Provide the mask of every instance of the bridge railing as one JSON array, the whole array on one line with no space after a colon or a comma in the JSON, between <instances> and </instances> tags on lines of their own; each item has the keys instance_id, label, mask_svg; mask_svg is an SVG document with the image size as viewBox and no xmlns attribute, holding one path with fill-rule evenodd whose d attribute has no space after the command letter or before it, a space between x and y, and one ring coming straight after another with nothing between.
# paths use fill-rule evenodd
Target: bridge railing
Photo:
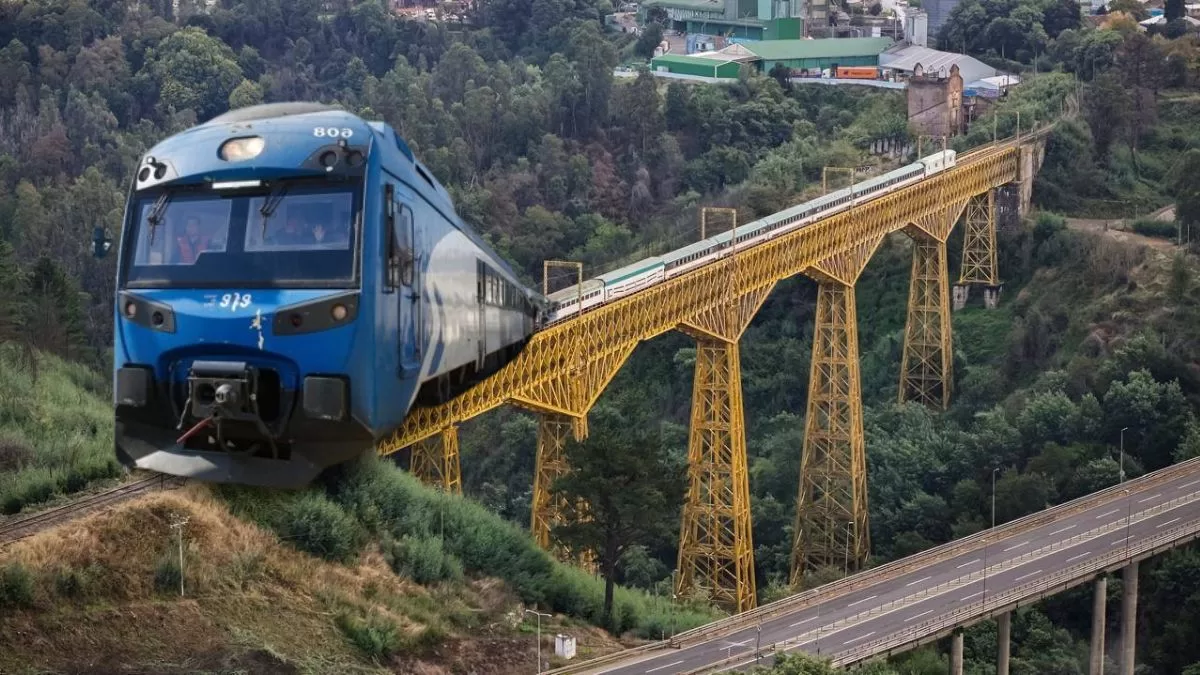
<instances>
[{"instance_id":1,"label":"bridge railing","mask_svg":"<svg viewBox=\"0 0 1200 675\"><path fill-rule=\"evenodd\" d=\"M1200 519L1194 519L1125 547L1115 548L1083 562L1061 569L1019 586L1013 587L905 629L838 653L833 659L834 665L846 665L925 640L932 639L953 629L988 616L993 612L1035 597L1041 597L1053 591L1063 590L1092 575L1116 567L1124 566L1134 560L1178 545L1196 537L1200 530ZM1143 512L1160 512L1200 499L1197 495L1181 497ZM774 651L787 651L786 642ZM1066 548L1064 542L1055 548Z\"/></svg>"},{"instance_id":2,"label":"bridge railing","mask_svg":"<svg viewBox=\"0 0 1200 675\"><path fill-rule=\"evenodd\" d=\"M839 596L865 587L883 583L914 570L949 559L982 547L984 543L1017 535L1090 509L1124 490L1142 491L1200 468L1200 458L1193 458L1142 476L1075 499L1048 510L1034 513L998 526L993 530L984 530L924 551L788 597L724 619L680 633L665 643L678 648L714 635L745 627L812 604L816 600Z\"/></svg>"}]
</instances>

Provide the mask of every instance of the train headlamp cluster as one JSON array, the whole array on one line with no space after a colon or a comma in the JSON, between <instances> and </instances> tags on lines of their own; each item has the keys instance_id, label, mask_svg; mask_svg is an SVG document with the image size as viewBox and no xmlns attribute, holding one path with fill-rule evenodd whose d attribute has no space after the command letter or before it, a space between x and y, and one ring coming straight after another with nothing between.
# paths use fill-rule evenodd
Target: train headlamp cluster
<instances>
[{"instance_id":1,"label":"train headlamp cluster","mask_svg":"<svg viewBox=\"0 0 1200 675\"><path fill-rule=\"evenodd\" d=\"M232 138L223 143L218 150L218 154L221 159L232 162L248 160L258 156L265 147L265 139L259 136Z\"/></svg>"},{"instance_id":2,"label":"train headlamp cluster","mask_svg":"<svg viewBox=\"0 0 1200 675\"><path fill-rule=\"evenodd\" d=\"M138 178L139 182L144 182L150 179L152 174L154 179L160 180L166 175L167 165L159 161L154 156L150 156L145 159L145 165L138 171Z\"/></svg>"},{"instance_id":3,"label":"train headlamp cluster","mask_svg":"<svg viewBox=\"0 0 1200 675\"><path fill-rule=\"evenodd\" d=\"M313 300L282 308L276 314L273 324L273 332L277 335L290 335L310 333L341 327L349 324L357 318L359 301L357 292L350 292Z\"/></svg>"}]
</instances>

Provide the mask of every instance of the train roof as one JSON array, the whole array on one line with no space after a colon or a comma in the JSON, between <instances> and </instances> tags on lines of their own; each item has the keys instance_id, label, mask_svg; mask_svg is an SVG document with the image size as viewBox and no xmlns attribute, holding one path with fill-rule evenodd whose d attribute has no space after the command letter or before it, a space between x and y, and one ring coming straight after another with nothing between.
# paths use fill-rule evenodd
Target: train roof
<instances>
[{"instance_id":1,"label":"train roof","mask_svg":"<svg viewBox=\"0 0 1200 675\"><path fill-rule=\"evenodd\" d=\"M674 262L682 258L698 253L704 252L712 248L717 243L711 238L706 238L665 254L660 258L665 262Z\"/></svg>"},{"instance_id":2,"label":"train roof","mask_svg":"<svg viewBox=\"0 0 1200 675\"><path fill-rule=\"evenodd\" d=\"M597 279L589 279L580 284L573 285L547 295L547 299L553 302L560 302L578 298L580 295L584 295L603 288L603 282Z\"/></svg>"},{"instance_id":3,"label":"train roof","mask_svg":"<svg viewBox=\"0 0 1200 675\"><path fill-rule=\"evenodd\" d=\"M639 273L662 265L664 260L660 257L654 256L617 269L595 277L606 284L614 283L635 275Z\"/></svg>"}]
</instances>

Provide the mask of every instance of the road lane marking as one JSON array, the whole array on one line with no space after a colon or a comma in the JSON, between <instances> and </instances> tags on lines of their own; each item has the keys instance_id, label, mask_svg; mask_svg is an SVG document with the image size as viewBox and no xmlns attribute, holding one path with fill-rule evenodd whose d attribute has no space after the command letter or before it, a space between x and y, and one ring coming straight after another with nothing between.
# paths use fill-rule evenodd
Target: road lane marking
<instances>
[{"instance_id":1,"label":"road lane marking","mask_svg":"<svg viewBox=\"0 0 1200 675\"><path fill-rule=\"evenodd\" d=\"M1104 518L1105 517L1119 512L1119 508L1096 516L1096 519Z\"/></svg>"},{"instance_id":2,"label":"road lane marking","mask_svg":"<svg viewBox=\"0 0 1200 675\"><path fill-rule=\"evenodd\" d=\"M931 613L935 610L930 609L917 615L911 617L905 620L905 622L910 622L916 619Z\"/></svg>"},{"instance_id":3,"label":"road lane marking","mask_svg":"<svg viewBox=\"0 0 1200 675\"><path fill-rule=\"evenodd\" d=\"M928 580L932 578L931 576L927 576L925 577L908 583L906 586L911 586L920 582Z\"/></svg>"},{"instance_id":4,"label":"road lane marking","mask_svg":"<svg viewBox=\"0 0 1200 675\"><path fill-rule=\"evenodd\" d=\"M1020 543L1014 545L1008 548L1004 549L1004 552L1007 552L1025 545L1030 543L1029 539Z\"/></svg>"},{"instance_id":5,"label":"road lane marking","mask_svg":"<svg viewBox=\"0 0 1200 675\"><path fill-rule=\"evenodd\" d=\"M1143 503L1162 496L1161 492L1146 498L1139 500L1138 503Z\"/></svg>"},{"instance_id":6,"label":"road lane marking","mask_svg":"<svg viewBox=\"0 0 1200 675\"><path fill-rule=\"evenodd\" d=\"M983 594L983 591L980 591L967 596L960 599L960 602L964 602L978 596Z\"/></svg>"},{"instance_id":7,"label":"road lane marking","mask_svg":"<svg viewBox=\"0 0 1200 675\"><path fill-rule=\"evenodd\" d=\"M1180 486L1180 489L1184 488L1189 487L1198 483L1200 483L1200 480L1195 480Z\"/></svg>"},{"instance_id":8,"label":"road lane marking","mask_svg":"<svg viewBox=\"0 0 1200 675\"><path fill-rule=\"evenodd\" d=\"M875 634L875 630L868 633L858 637L854 638L843 643L845 645L861 640L862 640Z\"/></svg>"},{"instance_id":9,"label":"road lane marking","mask_svg":"<svg viewBox=\"0 0 1200 675\"><path fill-rule=\"evenodd\" d=\"M1082 558L1090 554L1090 552L1085 552L1072 557L1071 557L1067 559L1067 562L1071 562L1077 559Z\"/></svg>"},{"instance_id":10,"label":"road lane marking","mask_svg":"<svg viewBox=\"0 0 1200 675\"><path fill-rule=\"evenodd\" d=\"M661 666L645 671L646 673L650 673L684 663L684 660L680 660L675 662Z\"/></svg>"},{"instance_id":11,"label":"road lane marking","mask_svg":"<svg viewBox=\"0 0 1200 675\"><path fill-rule=\"evenodd\" d=\"M878 597L876 594L871 596L848 604L847 607L852 607L863 602L874 599Z\"/></svg>"},{"instance_id":12,"label":"road lane marking","mask_svg":"<svg viewBox=\"0 0 1200 675\"><path fill-rule=\"evenodd\" d=\"M1013 581L1020 581L1027 578L1034 576L1042 572L1042 570L1040 569L1033 572L1018 577Z\"/></svg>"},{"instance_id":13,"label":"road lane marking","mask_svg":"<svg viewBox=\"0 0 1200 675\"><path fill-rule=\"evenodd\" d=\"M975 558L975 559L959 565L956 567L959 569L980 561L980 558Z\"/></svg>"},{"instance_id":14,"label":"road lane marking","mask_svg":"<svg viewBox=\"0 0 1200 675\"><path fill-rule=\"evenodd\" d=\"M1155 527L1160 528L1161 528L1181 520L1181 517L1177 517L1171 520L1160 524Z\"/></svg>"},{"instance_id":15,"label":"road lane marking","mask_svg":"<svg viewBox=\"0 0 1200 675\"><path fill-rule=\"evenodd\" d=\"M1051 532L1050 535L1053 535L1061 533L1074 528L1077 525L1073 524L1055 531Z\"/></svg>"},{"instance_id":16,"label":"road lane marking","mask_svg":"<svg viewBox=\"0 0 1200 675\"><path fill-rule=\"evenodd\" d=\"M818 617L810 617L789 625L789 627L795 627L814 620Z\"/></svg>"}]
</instances>

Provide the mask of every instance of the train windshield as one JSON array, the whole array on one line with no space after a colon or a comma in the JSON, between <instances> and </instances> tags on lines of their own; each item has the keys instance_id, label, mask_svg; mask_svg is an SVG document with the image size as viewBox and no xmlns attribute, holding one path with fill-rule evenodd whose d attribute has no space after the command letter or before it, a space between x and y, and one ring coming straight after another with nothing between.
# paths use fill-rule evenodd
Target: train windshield
<instances>
[{"instance_id":1,"label":"train windshield","mask_svg":"<svg viewBox=\"0 0 1200 675\"><path fill-rule=\"evenodd\" d=\"M353 187L283 183L255 192L224 193L209 189L158 193L139 198L131 212L135 221L124 243L134 251L125 253L124 284L129 287L155 288L218 287L349 287L357 281L356 243L359 239L358 192Z\"/></svg>"}]
</instances>

